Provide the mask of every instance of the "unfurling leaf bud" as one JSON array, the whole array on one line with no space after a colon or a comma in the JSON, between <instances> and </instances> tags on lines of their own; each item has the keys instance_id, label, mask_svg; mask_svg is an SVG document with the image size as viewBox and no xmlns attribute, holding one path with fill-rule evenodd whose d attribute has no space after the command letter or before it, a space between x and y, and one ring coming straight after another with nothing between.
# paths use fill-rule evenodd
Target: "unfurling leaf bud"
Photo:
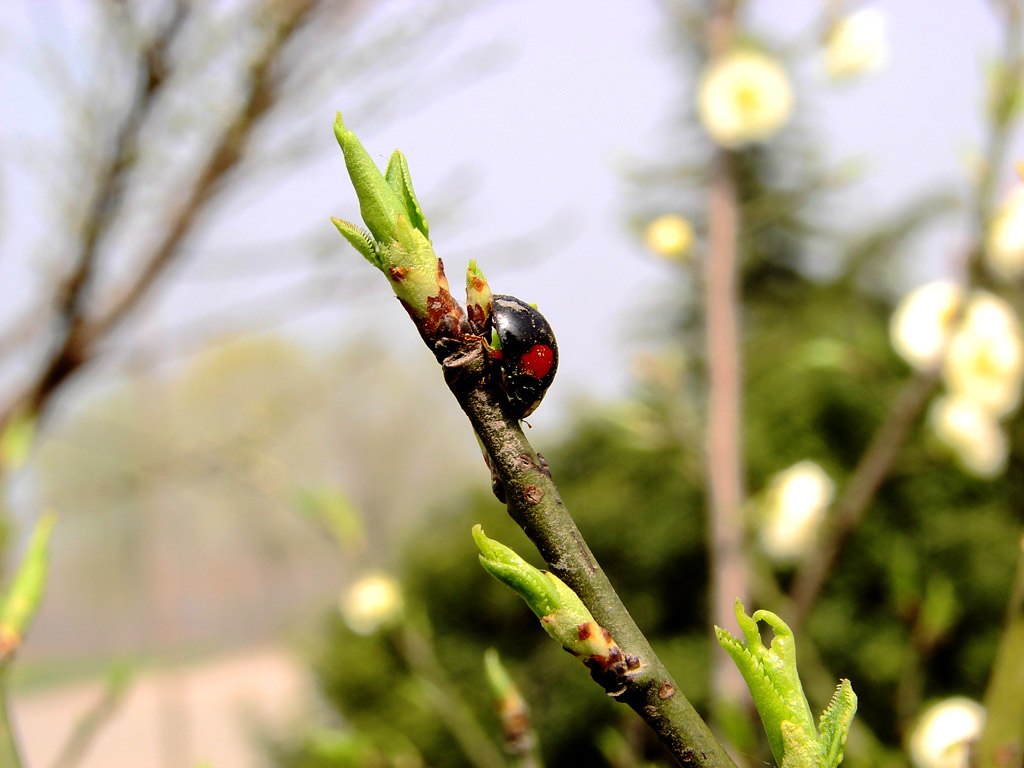
<instances>
[{"instance_id":1,"label":"unfurling leaf bud","mask_svg":"<svg viewBox=\"0 0 1024 768\"><path fill-rule=\"evenodd\" d=\"M23 638L36 614L43 598L47 578L49 541L57 516L51 512L43 515L36 525L22 560L0 604L0 663L7 661L20 646Z\"/></svg>"},{"instance_id":2,"label":"unfurling leaf bud","mask_svg":"<svg viewBox=\"0 0 1024 768\"><path fill-rule=\"evenodd\" d=\"M368 231L341 219L331 219L339 231L354 248L386 275L395 293L415 320L425 338L431 341L461 336L462 310L452 299L441 262L434 253L428 234L428 225L414 192L406 160L396 149L383 176L356 136L345 126L339 112L334 125L335 134L343 152L348 172L359 201L361 216Z\"/></svg>"},{"instance_id":3,"label":"unfurling leaf bud","mask_svg":"<svg viewBox=\"0 0 1024 768\"><path fill-rule=\"evenodd\" d=\"M475 260L471 260L467 268L466 287L466 306L468 318L477 332L483 332L491 313L493 296L488 283L483 273L479 268Z\"/></svg>"},{"instance_id":4,"label":"unfurling leaf bud","mask_svg":"<svg viewBox=\"0 0 1024 768\"><path fill-rule=\"evenodd\" d=\"M528 563L510 548L485 536L480 524L473 527L473 536L481 553L480 561L485 570L519 594L538 617L545 631L562 645L565 650L582 660L591 671L592 676L614 696L625 691L630 678L643 668L639 659L623 652L612 638L609 632L598 624L576 593L552 573L541 571Z\"/></svg>"},{"instance_id":5,"label":"unfurling leaf bud","mask_svg":"<svg viewBox=\"0 0 1024 768\"><path fill-rule=\"evenodd\" d=\"M795 637L787 624L774 613L762 609L747 617L741 600L737 600L735 606L736 617L746 641L742 642L723 629L715 626L716 635L720 644L733 659L746 682L763 723L775 760L785 768L836 768L842 759L845 742L856 708L856 697L848 680L843 680L821 718L819 734L803 691L796 665ZM757 624L762 620L771 627L774 635L769 647L764 647Z\"/></svg>"}]
</instances>

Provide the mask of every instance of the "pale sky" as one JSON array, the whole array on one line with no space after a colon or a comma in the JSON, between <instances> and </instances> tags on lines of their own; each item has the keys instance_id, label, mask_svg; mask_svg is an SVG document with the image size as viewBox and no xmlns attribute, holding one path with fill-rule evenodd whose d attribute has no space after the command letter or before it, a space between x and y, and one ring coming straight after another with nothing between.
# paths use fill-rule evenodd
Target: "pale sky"
<instances>
[{"instance_id":1,"label":"pale sky","mask_svg":"<svg viewBox=\"0 0 1024 768\"><path fill-rule=\"evenodd\" d=\"M644 311L658 285L673 289L673 269L645 254L626 228L627 188L621 178L632 157L651 160L678 138L672 123L687 107L693 76L671 52L659 5L653 2L523 0L488 4L463 18L424 65L438 77L409 113L399 109L384 127L348 109L356 95L343 89L322 98L323 146L315 165L262 195L229 206L202 245L222 248L240 242L271 241L290 230L329 225L328 215L355 218L358 210L330 129L337 109L382 165L395 146L405 151L426 215L432 217L431 195L459 168L469 168L477 183L459 203L455 221L435 222L430 233L454 287L461 283L466 258L475 257L496 290L537 303L555 329L561 352L560 374L536 420L554 419L574 396L622 393L634 355L646 345ZM798 91L797 120L818 132L829 164L861 160L864 179L827 206L837 221L851 225L886 213L916 192L946 181L964 186L966 159L982 145L981 85L998 40L987 2L938 3L931 0L872 2L887 18L892 56L885 71L837 88L827 82L816 59L805 59L793 72ZM48 7L62 9L63 26L43 31L59 40L74 39L75 1L49 0L35 4L36 25L29 24L31 1L11 2L21 8L0 22L0 91L5 105L0 122L0 148L22 147L26 137L44 141L56 124L52 112L16 64L24 61ZM17 266L27 249L39 259L46 203L32 186L32 170L13 170L7 162L0 184L0 321L24 299L32 271ZM322 346L327 338L363 335L370 326L397 343L420 344L411 326L394 305L384 280L362 281L370 289L329 312L316 312L278 327ZM214 305L228 293L258 292L278 278L273 275L241 284L195 278L188 263L174 289L166 291L150 324L156 328L172 326L200 306ZM820 0L763 0L752 3L752 28L780 47L793 42L821 6ZM941 272L962 248L962 233L948 228L911 246L909 285ZM492 46L504 64L476 79L447 71L444 65L481 42ZM543 224L549 233L539 254L489 255L488 246L528 235ZM353 269L369 270L339 236L332 258L351 261ZM400 0L389 7L415 14L416 0ZM74 45L63 47L63 56L75 57ZM1024 157L1024 146L1017 140L1015 156Z\"/></svg>"}]
</instances>

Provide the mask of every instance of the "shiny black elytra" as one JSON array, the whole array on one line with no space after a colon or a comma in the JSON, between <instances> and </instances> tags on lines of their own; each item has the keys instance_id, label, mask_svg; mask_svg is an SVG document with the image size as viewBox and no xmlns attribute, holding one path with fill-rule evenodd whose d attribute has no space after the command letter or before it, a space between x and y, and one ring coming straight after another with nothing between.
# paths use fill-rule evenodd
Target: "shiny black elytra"
<instances>
[{"instance_id":1,"label":"shiny black elytra","mask_svg":"<svg viewBox=\"0 0 1024 768\"><path fill-rule=\"evenodd\" d=\"M503 375L503 385L509 402L510 414L517 419L522 419L531 414L541 402L556 373L558 361L557 345L550 325L538 310L517 298L506 295L494 295L491 314L492 326L498 337Z\"/></svg>"}]
</instances>

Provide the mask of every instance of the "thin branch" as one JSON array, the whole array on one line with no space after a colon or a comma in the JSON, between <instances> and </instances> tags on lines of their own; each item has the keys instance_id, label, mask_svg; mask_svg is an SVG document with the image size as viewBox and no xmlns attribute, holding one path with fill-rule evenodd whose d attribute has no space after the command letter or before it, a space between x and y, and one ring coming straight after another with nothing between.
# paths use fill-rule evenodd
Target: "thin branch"
<instances>
[{"instance_id":1,"label":"thin branch","mask_svg":"<svg viewBox=\"0 0 1024 768\"><path fill-rule=\"evenodd\" d=\"M72 768L82 761L98 734L116 712L126 693L129 677L124 670L115 670L97 700L80 718L52 764L52 768Z\"/></svg>"},{"instance_id":2,"label":"thin branch","mask_svg":"<svg viewBox=\"0 0 1024 768\"><path fill-rule=\"evenodd\" d=\"M250 67L248 96L212 151L184 203L177 209L164 235L133 280L107 308L93 313L94 320L86 320L82 301L95 263L98 243L118 206L129 149L136 145L146 108L139 107L124 124L118 152L104 178L79 260L65 286L62 302L64 331L40 369L40 373L12 403L0 412L1 424L17 409L23 407L42 414L53 394L61 384L94 356L97 347L150 292L157 280L175 259L204 207L220 188L221 183L242 159L247 141L254 127L278 99L277 76L274 70L281 51L315 6L315 0L294 0L277 17L277 25L263 49ZM146 64L144 94L149 94L148 104L163 81L162 48L141 53ZM169 29L176 30L181 20L173 23Z\"/></svg>"},{"instance_id":3,"label":"thin branch","mask_svg":"<svg viewBox=\"0 0 1024 768\"><path fill-rule=\"evenodd\" d=\"M254 127L279 98L277 79L273 70L281 51L315 6L315 0L297 0L288 6L288 14L283 15L264 49L251 66L249 94L236 116L223 133L220 140L201 171L188 198L173 217L167 232L132 283L128 286L89 330L90 341L107 335L129 314L148 293L157 279L176 255L204 205L217 193L223 180L242 160L248 139Z\"/></svg>"},{"instance_id":4,"label":"thin branch","mask_svg":"<svg viewBox=\"0 0 1024 768\"><path fill-rule=\"evenodd\" d=\"M606 628L625 653L637 656L644 666L616 699L629 705L655 732L681 764L689 766L734 766L732 760L682 693L633 620L591 552L560 497L555 486L526 439L518 422L504 412L505 397L488 364L481 342L469 336L447 357L440 352L446 381L482 441L505 488L509 513L533 542L552 571L578 595L600 625Z\"/></svg>"},{"instance_id":5,"label":"thin branch","mask_svg":"<svg viewBox=\"0 0 1024 768\"><path fill-rule=\"evenodd\" d=\"M436 714L457 743L468 761L476 768L506 768L507 763L501 751L477 719L474 713L459 694L437 656L435 647L430 636L406 622L399 628L396 638L401 655L426 691Z\"/></svg>"},{"instance_id":6,"label":"thin branch","mask_svg":"<svg viewBox=\"0 0 1024 768\"><path fill-rule=\"evenodd\" d=\"M21 768L22 764L20 750L15 732L12 726L8 707L10 665L9 661L0 664L0 765L4 768Z\"/></svg>"}]
</instances>

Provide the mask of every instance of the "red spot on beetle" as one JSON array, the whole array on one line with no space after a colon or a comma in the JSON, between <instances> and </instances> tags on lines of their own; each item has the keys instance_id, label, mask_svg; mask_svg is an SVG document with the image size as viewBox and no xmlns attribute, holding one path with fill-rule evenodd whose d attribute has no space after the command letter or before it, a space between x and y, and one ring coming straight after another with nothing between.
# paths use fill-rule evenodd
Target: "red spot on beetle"
<instances>
[{"instance_id":1,"label":"red spot on beetle","mask_svg":"<svg viewBox=\"0 0 1024 768\"><path fill-rule=\"evenodd\" d=\"M554 353L550 346L540 344L536 344L521 357L518 366L519 371L537 379L542 379L549 373L554 363Z\"/></svg>"}]
</instances>

